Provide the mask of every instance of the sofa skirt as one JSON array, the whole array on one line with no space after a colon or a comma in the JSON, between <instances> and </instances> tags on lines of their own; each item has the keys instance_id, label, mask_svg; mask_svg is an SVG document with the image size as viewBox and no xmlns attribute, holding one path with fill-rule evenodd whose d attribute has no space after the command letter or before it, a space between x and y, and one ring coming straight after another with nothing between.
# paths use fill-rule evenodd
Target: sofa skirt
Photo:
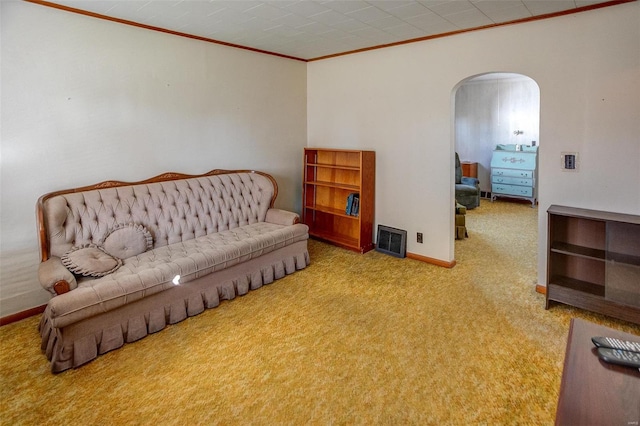
<instances>
[{"instance_id":1,"label":"sofa skirt","mask_svg":"<svg viewBox=\"0 0 640 426\"><path fill-rule=\"evenodd\" d=\"M222 300L231 300L294 272L305 268L310 262L307 246L307 240L303 240L251 260L168 289L115 309L60 328L53 328L48 307L44 312L39 325L41 340L41 347L51 364L51 372L56 373L81 366L105 353L164 329L169 324L174 324L202 312L206 309L217 307Z\"/></svg>"}]
</instances>

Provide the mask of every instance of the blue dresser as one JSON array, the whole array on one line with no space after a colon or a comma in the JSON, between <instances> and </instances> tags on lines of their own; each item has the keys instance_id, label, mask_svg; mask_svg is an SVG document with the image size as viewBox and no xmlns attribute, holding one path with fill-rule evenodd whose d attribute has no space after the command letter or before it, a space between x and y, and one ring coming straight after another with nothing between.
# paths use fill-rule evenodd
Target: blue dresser
<instances>
[{"instance_id":1,"label":"blue dresser","mask_svg":"<svg viewBox=\"0 0 640 426\"><path fill-rule=\"evenodd\" d=\"M528 200L532 203L532 207L536 206L537 196L537 147L525 146L521 147L521 150L516 150L516 145L498 145L494 151L491 162L491 176L492 190L491 201L493 201L498 197L502 197L519 198Z\"/></svg>"}]
</instances>

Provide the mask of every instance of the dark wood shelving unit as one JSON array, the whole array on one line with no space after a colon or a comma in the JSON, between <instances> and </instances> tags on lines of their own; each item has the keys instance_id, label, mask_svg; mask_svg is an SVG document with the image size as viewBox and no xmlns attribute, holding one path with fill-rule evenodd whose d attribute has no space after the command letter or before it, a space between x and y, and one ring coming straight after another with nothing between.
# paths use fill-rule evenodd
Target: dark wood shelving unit
<instances>
[{"instance_id":1,"label":"dark wood shelving unit","mask_svg":"<svg viewBox=\"0 0 640 426\"><path fill-rule=\"evenodd\" d=\"M548 208L548 251L546 309L550 307L551 302L559 302L640 324L640 216L599 211L553 205Z\"/></svg>"}]
</instances>

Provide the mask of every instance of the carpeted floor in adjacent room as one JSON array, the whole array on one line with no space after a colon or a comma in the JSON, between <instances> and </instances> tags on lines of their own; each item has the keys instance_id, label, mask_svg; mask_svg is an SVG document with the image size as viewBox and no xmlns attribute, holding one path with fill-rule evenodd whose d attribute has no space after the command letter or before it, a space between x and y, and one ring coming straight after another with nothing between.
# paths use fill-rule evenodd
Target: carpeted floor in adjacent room
<instances>
[{"instance_id":1,"label":"carpeted floor in adjacent room","mask_svg":"<svg viewBox=\"0 0 640 426\"><path fill-rule=\"evenodd\" d=\"M408 259L398 259L374 251L361 255L312 240L309 244L312 263L308 268L108 354L76 370L53 375L39 345L37 316L0 328L0 423L51 425L130 424L182 425L201 424L283 425L324 424L398 425L405 424L553 424L570 317L578 317L640 335L638 326L561 305L544 310L544 296L535 292L537 273L537 214L545 214L527 204L483 201L480 207L467 213L468 239L456 242L456 267L448 269Z\"/></svg>"}]
</instances>

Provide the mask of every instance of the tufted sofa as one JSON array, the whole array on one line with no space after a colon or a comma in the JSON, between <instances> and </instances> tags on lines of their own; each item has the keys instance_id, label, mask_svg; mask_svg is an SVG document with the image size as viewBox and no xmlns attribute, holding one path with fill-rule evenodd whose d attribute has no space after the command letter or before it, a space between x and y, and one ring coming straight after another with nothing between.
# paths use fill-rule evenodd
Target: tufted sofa
<instances>
[{"instance_id":1,"label":"tufted sofa","mask_svg":"<svg viewBox=\"0 0 640 426\"><path fill-rule=\"evenodd\" d=\"M111 181L86 187L50 193L39 198L36 209L42 262L37 273L42 286L52 294L39 325L43 350L50 361L52 373L77 367L107 352L139 339L219 304L221 300L230 300L303 268L310 263L307 249L308 227L298 222L298 214L273 208L278 189L275 180L269 174L253 171L229 171L215 170L202 175L167 173L145 181L132 183Z\"/></svg>"}]
</instances>

